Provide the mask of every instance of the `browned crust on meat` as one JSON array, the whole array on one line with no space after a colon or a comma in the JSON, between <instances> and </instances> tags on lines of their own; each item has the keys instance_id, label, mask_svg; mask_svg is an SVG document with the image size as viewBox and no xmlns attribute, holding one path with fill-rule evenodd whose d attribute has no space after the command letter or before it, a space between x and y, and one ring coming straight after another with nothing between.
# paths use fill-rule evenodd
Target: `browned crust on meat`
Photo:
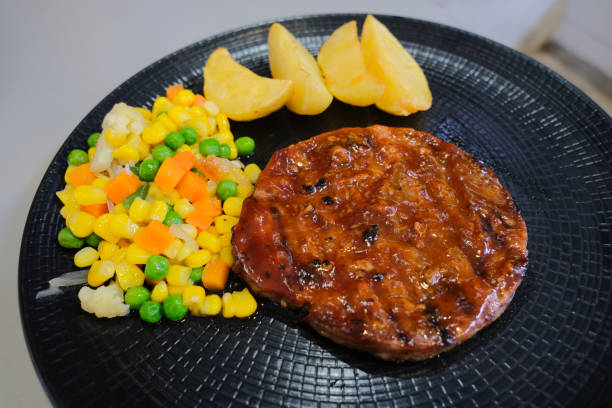
<instances>
[{"instance_id":1,"label":"browned crust on meat","mask_svg":"<svg viewBox=\"0 0 612 408\"><path fill-rule=\"evenodd\" d=\"M253 196L244 202L240 221L234 229L235 270L255 292L290 307L307 309L305 321L321 334L343 345L368 352L386 360L421 360L453 348L499 317L508 306L525 272L527 259L527 233L525 224L511 197L491 170L460 149L429 134L411 129L373 126L368 128L347 128L323 134L276 152L260 176Z\"/></svg>"}]
</instances>

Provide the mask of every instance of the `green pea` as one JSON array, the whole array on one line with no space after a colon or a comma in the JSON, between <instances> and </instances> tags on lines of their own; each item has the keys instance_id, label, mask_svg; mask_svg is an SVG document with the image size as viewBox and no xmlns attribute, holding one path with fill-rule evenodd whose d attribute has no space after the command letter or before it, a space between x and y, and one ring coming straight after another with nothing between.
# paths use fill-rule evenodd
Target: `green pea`
<instances>
[{"instance_id":1,"label":"green pea","mask_svg":"<svg viewBox=\"0 0 612 408\"><path fill-rule=\"evenodd\" d=\"M69 165L74 166L78 166L87 163L89 160L87 152L84 151L80 149L74 149L69 153L68 158L67 160Z\"/></svg>"},{"instance_id":2,"label":"green pea","mask_svg":"<svg viewBox=\"0 0 612 408\"><path fill-rule=\"evenodd\" d=\"M170 295L163 301L162 306L163 313L166 318L172 321L178 321L184 318L188 311L188 307L183 304L182 300L182 296L178 295Z\"/></svg>"},{"instance_id":3,"label":"green pea","mask_svg":"<svg viewBox=\"0 0 612 408\"><path fill-rule=\"evenodd\" d=\"M141 180L146 181L153 181L158 171L160 166L160 161L153 159L147 159L142 161L139 167L138 171L138 175Z\"/></svg>"},{"instance_id":4,"label":"green pea","mask_svg":"<svg viewBox=\"0 0 612 408\"><path fill-rule=\"evenodd\" d=\"M169 226L173 224L177 224L179 225L183 223L181 216L175 211L171 208L167 213L165 218L163 222L166 226Z\"/></svg>"},{"instance_id":5,"label":"green pea","mask_svg":"<svg viewBox=\"0 0 612 408\"><path fill-rule=\"evenodd\" d=\"M81 248L84 244L85 240L81 238L76 237L68 228L64 228L58 232L58 241L61 246L65 248L73 248L71 249Z\"/></svg>"},{"instance_id":6,"label":"green pea","mask_svg":"<svg viewBox=\"0 0 612 408\"><path fill-rule=\"evenodd\" d=\"M87 142L89 147L95 147L100 136L100 133L98 132L94 133L93 133L88 137Z\"/></svg>"},{"instance_id":7,"label":"green pea","mask_svg":"<svg viewBox=\"0 0 612 408\"><path fill-rule=\"evenodd\" d=\"M164 145L158 145L152 149L152 153L153 159L157 160L161 164L166 158L174 156L173 155L173 151L168 146Z\"/></svg>"},{"instance_id":8,"label":"green pea","mask_svg":"<svg viewBox=\"0 0 612 408\"><path fill-rule=\"evenodd\" d=\"M247 156L254 152L255 147L255 143L253 139L249 137L239 137L235 142L236 148L239 156Z\"/></svg>"},{"instance_id":9,"label":"green pea","mask_svg":"<svg viewBox=\"0 0 612 408\"><path fill-rule=\"evenodd\" d=\"M142 320L149 323L156 323L160 321L162 317L161 311L162 307L159 303L152 301L146 301L139 307L139 314Z\"/></svg>"},{"instance_id":10,"label":"green pea","mask_svg":"<svg viewBox=\"0 0 612 408\"><path fill-rule=\"evenodd\" d=\"M124 300L125 304L129 305L131 309L139 309L144 302L148 301L150 297L150 293L148 289L142 286L138 286L136 287L132 287L127 290L124 296Z\"/></svg>"},{"instance_id":11,"label":"green pea","mask_svg":"<svg viewBox=\"0 0 612 408\"><path fill-rule=\"evenodd\" d=\"M217 194L221 200L225 200L230 197L233 197L237 195L237 186L234 181L227 179L223 179L225 180L221 180L217 186L217 191L216 189Z\"/></svg>"},{"instance_id":12,"label":"green pea","mask_svg":"<svg viewBox=\"0 0 612 408\"><path fill-rule=\"evenodd\" d=\"M159 255L151 255L147 260L145 267L145 276L149 279L156 281L165 278L169 271L169 262L167 258L163 256Z\"/></svg>"},{"instance_id":13,"label":"green pea","mask_svg":"<svg viewBox=\"0 0 612 408\"><path fill-rule=\"evenodd\" d=\"M178 132L174 131L168 134L165 139L165 144L173 150L175 150L182 146L185 142L185 136Z\"/></svg>"},{"instance_id":14,"label":"green pea","mask_svg":"<svg viewBox=\"0 0 612 408\"><path fill-rule=\"evenodd\" d=\"M209 138L201 141L199 147L200 153L204 156L211 156L209 155L219 156L220 149L220 145L217 139L213 138Z\"/></svg>"},{"instance_id":15,"label":"green pea","mask_svg":"<svg viewBox=\"0 0 612 408\"><path fill-rule=\"evenodd\" d=\"M103 239L94 233L93 233L87 237L85 241L87 244L88 245L94 248L97 248L102 240Z\"/></svg>"},{"instance_id":16,"label":"green pea","mask_svg":"<svg viewBox=\"0 0 612 408\"><path fill-rule=\"evenodd\" d=\"M203 267L199 267L197 268L192 268L190 275L190 280L195 284L201 282L201 279L203 271Z\"/></svg>"},{"instance_id":17,"label":"green pea","mask_svg":"<svg viewBox=\"0 0 612 408\"><path fill-rule=\"evenodd\" d=\"M230 146L226 144L221 144L223 145L220 145L219 157L227 159L229 159L229 158L231 154L231 150Z\"/></svg>"},{"instance_id":18,"label":"green pea","mask_svg":"<svg viewBox=\"0 0 612 408\"><path fill-rule=\"evenodd\" d=\"M198 142L198 134L196 130L191 126L186 126L181 129L181 133L185 138L185 143L189 145L192 145Z\"/></svg>"}]
</instances>

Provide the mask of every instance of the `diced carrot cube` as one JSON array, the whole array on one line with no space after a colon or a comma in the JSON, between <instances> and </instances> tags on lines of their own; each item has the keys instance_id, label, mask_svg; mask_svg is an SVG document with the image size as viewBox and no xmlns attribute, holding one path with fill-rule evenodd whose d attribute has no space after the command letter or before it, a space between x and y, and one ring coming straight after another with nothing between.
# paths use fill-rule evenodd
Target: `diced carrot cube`
<instances>
[{"instance_id":1,"label":"diced carrot cube","mask_svg":"<svg viewBox=\"0 0 612 408\"><path fill-rule=\"evenodd\" d=\"M159 254L161 253L171 246L175 238L169 231L170 228L158 221L151 221L147 226L140 228L134 238L134 243L142 248L152 254Z\"/></svg>"}]
</instances>

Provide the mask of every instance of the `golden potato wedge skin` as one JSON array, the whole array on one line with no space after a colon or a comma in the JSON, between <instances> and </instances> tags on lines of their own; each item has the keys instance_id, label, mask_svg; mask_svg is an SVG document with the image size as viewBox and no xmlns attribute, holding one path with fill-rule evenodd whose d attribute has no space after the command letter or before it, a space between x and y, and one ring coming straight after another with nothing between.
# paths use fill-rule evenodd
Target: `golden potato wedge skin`
<instances>
[{"instance_id":1,"label":"golden potato wedge skin","mask_svg":"<svg viewBox=\"0 0 612 408\"><path fill-rule=\"evenodd\" d=\"M382 94L385 86L377 77L367 70L357 34L357 23L353 20L336 29L321 47L317 60L322 71L326 85L333 96L345 103L357 106L367 106L376 102Z\"/></svg>"},{"instance_id":2,"label":"golden potato wedge skin","mask_svg":"<svg viewBox=\"0 0 612 408\"><path fill-rule=\"evenodd\" d=\"M395 115L405 116L417 111L426 110L431 107L432 97L427 80L420 66L388 29L373 16L367 15L362 31L361 46L367 68L375 74L387 86L376 104L380 109Z\"/></svg>"},{"instance_id":3,"label":"golden potato wedge skin","mask_svg":"<svg viewBox=\"0 0 612 408\"><path fill-rule=\"evenodd\" d=\"M278 23L274 23L270 28L268 38L270 68L273 78L289 80L293 81L293 93L286 105L293 112L304 115L315 115L321 113L331 104L333 97L328 90L325 85L318 66L314 58L306 49L287 29Z\"/></svg>"},{"instance_id":4,"label":"golden potato wedge skin","mask_svg":"<svg viewBox=\"0 0 612 408\"><path fill-rule=\"evenodd\" d=\"M257 119L268 115L284 106L290 98L293 86L291 81L266 78L258 75L235 61L226 48L218 48L209 56L204 69L204 94L206 98L215 102L219 107L230 119L238 121L245 121Z\"/></svg>"}]
</instances>

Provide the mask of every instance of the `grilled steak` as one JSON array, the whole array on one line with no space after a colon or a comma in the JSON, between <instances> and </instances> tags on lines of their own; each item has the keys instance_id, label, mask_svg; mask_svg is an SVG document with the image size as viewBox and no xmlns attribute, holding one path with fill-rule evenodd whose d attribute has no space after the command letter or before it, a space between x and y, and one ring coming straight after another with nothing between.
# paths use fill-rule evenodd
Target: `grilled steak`
<instances>
[{"instance_id":1,"label":"grilled steak","mask_svg":"<svg viewBox=\"0 0 612 408\"><path fill-rule=\"evenodd\" d=\"M261 175L252 197L245 200L240 221L234 229L235 270L255 292L287 306L308 310L304 320L321 334L343 345L368 352L386 360L422 360L452 348L495 320L507 307L524 275L527 259L527 233L525 224L509 193L501 186L494 172L460 149L429 134L411 129L374 126L367 128L346 128L322 134L276 152Z\"/></svg>"}]
</instances>

